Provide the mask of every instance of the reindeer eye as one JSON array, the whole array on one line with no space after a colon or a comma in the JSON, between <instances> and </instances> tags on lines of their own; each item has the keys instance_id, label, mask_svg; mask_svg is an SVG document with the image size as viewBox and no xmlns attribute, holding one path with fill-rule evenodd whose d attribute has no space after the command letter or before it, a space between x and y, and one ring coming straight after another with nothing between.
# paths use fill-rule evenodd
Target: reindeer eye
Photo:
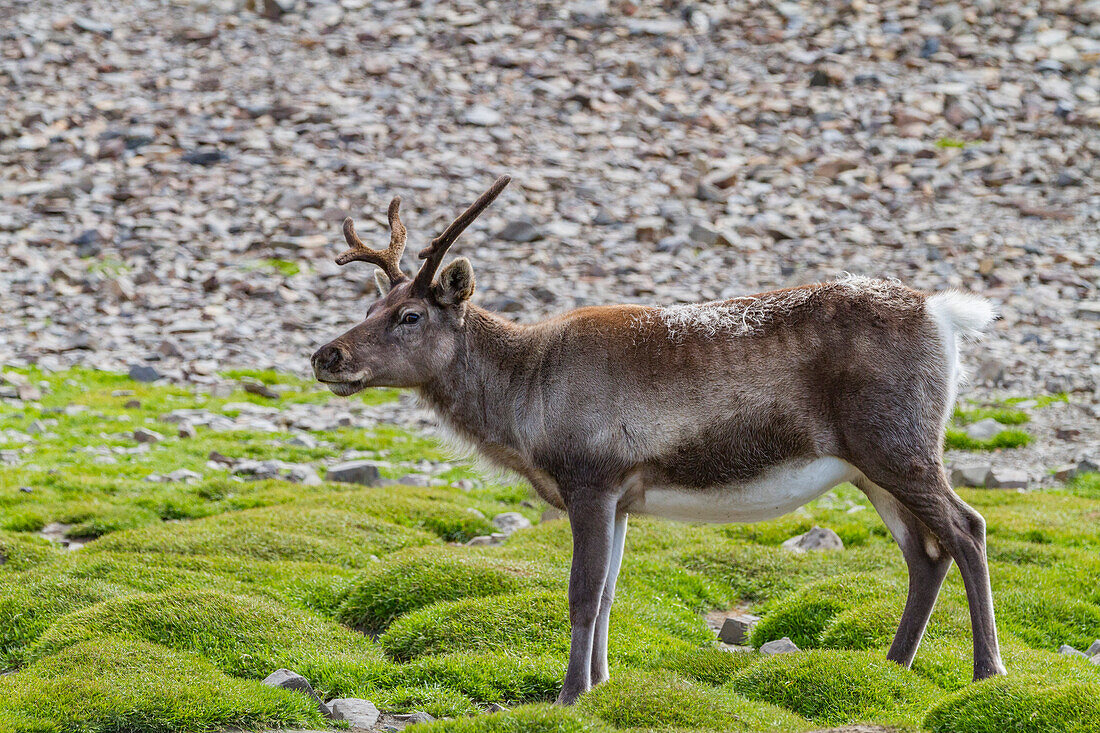
<instances>
[{"instance_id":1,"label":"reindeer eye","mask_svg":"<svg viewBox=\"0 0 1100 733\"><path fill-rule=\"evenodd\" d=\"M420 319L420 315L414 312L410 312L403 315L401 319L400 323L404 325L409 325L417 323Z\"/></svg>"}]
</instances>

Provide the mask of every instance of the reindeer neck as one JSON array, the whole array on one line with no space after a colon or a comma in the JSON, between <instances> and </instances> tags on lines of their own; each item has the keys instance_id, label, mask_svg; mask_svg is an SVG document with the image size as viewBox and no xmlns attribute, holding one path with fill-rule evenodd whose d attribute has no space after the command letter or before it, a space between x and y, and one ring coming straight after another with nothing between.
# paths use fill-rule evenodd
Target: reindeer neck
<instances>
[{"instance_id":1,"label":"reindeer neck","mask_svg":"<svg viewBox=\"0 0 1100 733\"><path fill-rule=\"evenodd\" d=\"M419 390L421 395L436 411L447 425L458 432L464 438L480 444L490 444L515 449L520 448L520 439L516 432L517 397L522 401L531 383L539 352L537 341L532 329L510 322L471 304L468 308L462 333L454 359L449 367Z\"/></svg>"}]
</instances>

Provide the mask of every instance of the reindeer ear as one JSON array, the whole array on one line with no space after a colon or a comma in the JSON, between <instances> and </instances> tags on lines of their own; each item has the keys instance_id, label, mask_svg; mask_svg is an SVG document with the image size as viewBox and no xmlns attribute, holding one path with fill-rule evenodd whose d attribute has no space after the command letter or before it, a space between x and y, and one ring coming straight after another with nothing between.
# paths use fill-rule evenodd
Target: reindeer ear
<instances>
[{"instance_id":1,"label":"reindeer ear","mask_svg":"<svg viewBox=\"0 0 1100 733\"><path fill-rule=\"evenodd\" d=\"M467 300L472 296L475 285L474 273L470 261L463 256L450 263L440 271L438 282L435 287L435 295L440 302L447 305L453 305Z\"/></svg>"},{"instance_id":2,"label":"reindeer ear","mask_svg":"<svg viewBox=\"0 0 1100 733\"><path fill-rule=\"evenodd\" d=\"M375 281L380 297L385 297L391 289L392 285L387 275L381 270L376 269L374 273Z\"/></svg>"}]
</instances>

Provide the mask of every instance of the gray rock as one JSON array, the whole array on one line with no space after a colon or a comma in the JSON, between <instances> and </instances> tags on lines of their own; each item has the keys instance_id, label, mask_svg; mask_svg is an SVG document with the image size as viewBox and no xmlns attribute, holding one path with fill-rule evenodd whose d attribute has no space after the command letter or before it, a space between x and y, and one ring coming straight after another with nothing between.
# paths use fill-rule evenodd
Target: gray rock
<instances>
[{"instance_id":1,"label":"gray rock","mask_svg":"<svg viewBox=\"0 0 1100 733\"><path fill-rule=\"evenodd\" d=\"M435 720L434 716L422 711L413 711L415 712L402 714L390 713L382 713L378 725L377 729L388 733L391 731L400 731L409 726L431 722Z\"/></svg>"},{"instance_id":2,"label":"gray rock","mask_svg":"<svg viewBox=\"0 0 1100 733\"><path fill-rule=\"evenodd\" d=\"M1100 666L1100 654L1097 654L1089 658L1090 663L1094 665Z\"/></svg>"},{"instance_id":3,"label":"gray rock","mask_svg":"<svg viewBox=\"0 0 1100 733\"><path fill-rule=\"evenodd\" d=\"M844 550L843 541L833 530L815 526L806 533L790 538L783 543L782 547L787 550L800 553L810 551L823 551Z\"/></svg>"},{"instance_id":4,"label":"gray rock","mask_svg":"<svg viewBox=\"0 0 1100 733\"><path fill-rule=\"evenodd\" d=\"M152 383L162 378L162 376L154 367L140 364L134 364L130 366L128 374L130 379L140 382L147 383Z\"/></svg>"},{"instance_id":5,"label":"gray rock","mask_svg":"<svg viewBox=\"0 0 1100 733\"><path fill-rule=\"evenodd\" d=\"M142 427L134 430L133 435L133 439L139 443L155 443L163 440L164 436L160 433L150 429Z\"/></svg>"},{"instance_id":6,"label":"gray rock","mask_svg":"<svg viewBox=\"0 0 1100 733\"><path fill-rule=\"evenodd\" d=\"M483 535L474 537L465 543L468 546L481 546L498 545L503 543L507 536L502 533L493 533L490 535Z\"/></svg>"},{"instance_id":7,"label":"gray rock","mask_svg":"<svg viewBox=\"0 0 1100 733\"><path fill-rule=\"evenodd\" d=\"M1078 475L1078 469L1077 464L1064 464L1054 469L1053 475L1056 480L1063 483L1070 481Z\"/></svg>"},{"instance_id":8,"label":"gray rock","mask_svg":"<svg viewBox=\"0 0 1100 733\"><path fill-rule=\"evenodd\" d=\"M305 433L296 434L287 440L287 445L312 449L317 448L317 441L311 436Z\"/></svg>"},{"instance_id":9,"label":"gray rock","mask_svg":"<svg viewBox=\"0 0 1100 733\"><path fill-rule=\"evenodd\" d=\"M370 701L354 698L339 698L330 701L328 705L334 720L348 721L350 729L371 729L378 721L380 714L379 709Z\"/></svg>"},{"instance_id":10,"label":"gray rock","mask_svg":"<svg viewBox=\"0 0 1100 733\"><path fill-rule=\"evenodd\" d=\"M246 392L270 399L276 399L281 395L277 391L262 382L250 381L242 381L242 387Z\"/></svg>"},{"instance_id":11,"label":"gray rock","mask_svg":"<svg viewBox=\"0 0 1100 733\"><path fill-rule=\"evenodd\" d=\"M506 536L510 535L518 530L526 528L531 526L531 522L524 516L517 512L506 512L494 516L490 522Z\"/></svg>"},{"instance_id":12,"label":"gray rock","mask_svg":"<svg viewBox=\"0 0 1100 733\"><path fill-rule=\"evenodd\" d=\"M987 479L992 470L992 466L988 464L976 464L978 465L958 466L953 468L950 475L951 483L954 488L969 487L985 487Z\"/></svg>"},{"instance_id":13,"label":"gray rock","mask_svg":"<svg viewBox=\"0 0 1100 733\"><path fill-rule=\"evenodd\" d=\"M767 642L759 648L759 653L767 655L776 655L797 652L801 650L787 637Z\"/></svg>"},{"instance_id":14,"label":"gray rock","mask_svg":"<svg viewBox=\"0 0 1100 733\"><path fill-rule=\"evenodd\" d=\"M261 683L270 686L300 692L313 699L321 713L328 717L332 717L332 713L328 707L314 690L308 680L302 676L288 669L280 668L266 677Z\"/></svg>"},{"instance_id":15,"label":"gray rock","mask_svg":"<svg viewBox=\"0 0 1100 733\"><path fill-rule=\"evenodd\" d=\"M367 486L375 486L380 484L381 476L378 467L369 461L350 461L327 468L325 480L335 482L360 484Z\"/></svg>"},{"instance_id":16,"label":"gray rock","mask_svg":"<svg viewBox=\"0 0 1100 733\"><path fill-rule=\"evenodd\" d=\"M760 618L750 614L737 614L726 618L723 623L718 636L719 640L726 644L737 645L748 645L752 630Z\"/></svg>"},{"instance_id":17,"label":"gray rock","mask_svg":"<svg viewBox=\"0 0 1100 733\"><path fill-rule=\"evenodd\" d=\"M1092 657L1100 654L1100 639L1097 639L1091 644L1085 652L1086 656Z\"/></svg>"},{"instance_id":18,"label":"gray rock","mask_svg":"<svg viewBox=\"0 0 1100 733\"><path fill-rule=\"evenodd\" d=\"M196 428L190 423L181 423L178 428L177 433L178 437L184 439L194 438L197 434Z\"/></svg>"},{"instance_id":19,"label":"gray rock","mask_svg":"<svg viewBox=\"0 0 1100 733\"><path fill-rule=\"evenodd\" d=\"M980 441L988 441L1007 428L1006 426L991 418L986 418L965 427L965 431L969 438Z\"/></svg>"},{"instance_id":20,"label":"gray rock","mask_svg":"<svg viewBox=\"0 0 1100 733\"><path fill-rule=\"evenodd\" d=\"M493 109L483 105L473 105L463 113L463 121L469 124L480 126L493 126L498 125L501 121L502 117L500 113Z\"/></svg>"},{"instance_id":21,"label":"gray rock","mask_svg":"<svg viewBox=\"0 0 1100 733\"><path fill-rule=\"evenodd\" d=\"M496 237L505 241L520 243L526 243L542 239L545 235L529 220L522 219L509 222L501 229L497 232Z\"/></svg>"},{"instance_id":22,"label":"gray rock","mask_svg":"<svg viewBox=\"0 0 1100 733\"><path fill-rule=\"evenodd\" d=\"M985 485L986 488L1010 489L1027 489L1030 485L1030 477L1026 471L1016 469L1000 468L995 468L988 474Z\"/></svg>"},{"instance_id":23,"label":"gray rock","mask_svg":"<svg viewBox=\"0 0 1100 733\"><path fill-rule=\"evenodd\" d=\"M1084 653L1069 645L1063 644L1059 649L1059 654L1072 657L1077 657L1085 659L1089 657Z\"/></svg>"}]
</instances>

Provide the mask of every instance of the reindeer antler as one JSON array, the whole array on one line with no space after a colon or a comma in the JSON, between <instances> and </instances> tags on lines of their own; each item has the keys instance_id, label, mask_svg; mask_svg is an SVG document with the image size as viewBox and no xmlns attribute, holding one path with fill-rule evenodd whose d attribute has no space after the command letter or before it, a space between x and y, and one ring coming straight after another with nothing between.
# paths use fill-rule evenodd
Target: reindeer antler
<instances>
[{"instance_id":1,"label":"reindeer antler","mask_svg":"<svg viewBox=\"0 0 1100 733\"><path fill-rule=\"evenodd\" d=\"M459 236L499 195L511 180L510 176L503 175L464 212L448 226L446 230L419 253L418 257L425 261L415 277L412 290L425 294L430 287L436 272L448 248L456 241Z\"/></svg>"},{"instance_id":2,"label":"reindeer antler","mask_svg":"<svg viewBox=\"0 0 1100 733\"><path fill-rule=\"evenodd\" d=\"M353 261L362 261L377 265L385 272L392 285L408 278L400 268L400 260L406 244L406 230L399 217L399 209L401 200L399 196L392 198L388 211L388 216L391 233L390 246L384 250L376 250L366 247L357 235L351 218L346 218L343 223L344 237L351 248L336 258L336 263L341 266Z\"/></svg>"}]
</instances>

